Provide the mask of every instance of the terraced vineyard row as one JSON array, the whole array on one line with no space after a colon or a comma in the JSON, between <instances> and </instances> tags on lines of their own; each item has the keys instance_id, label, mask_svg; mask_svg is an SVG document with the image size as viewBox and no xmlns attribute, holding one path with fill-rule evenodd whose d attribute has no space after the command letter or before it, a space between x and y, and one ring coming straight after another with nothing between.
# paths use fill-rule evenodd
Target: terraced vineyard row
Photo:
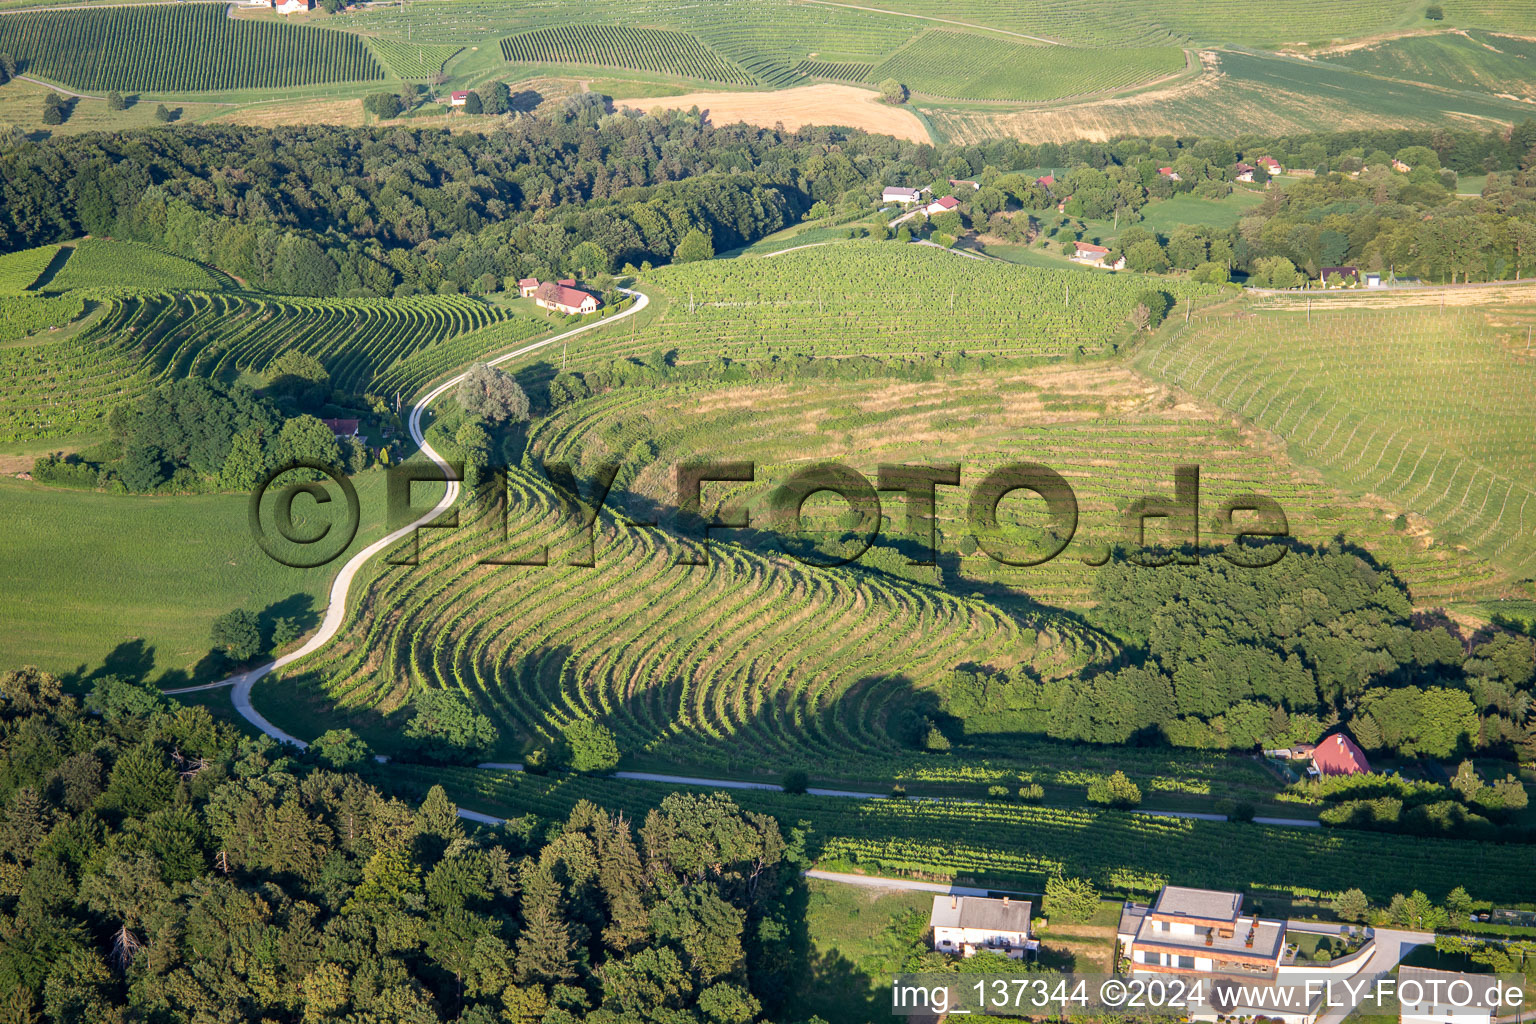
<instances>
[{"instance_id":1,"label":"terraced vineyard row","mask_svg":"<svg viewBox=\"0 0 1536 1024\"><path fill-rule=\"evenodd\" d=\"M17 295L27 290L51 263L59 248L56 244L4 254L0 254L0 296Z\"/></svg>"},{"instance_id":2,"label":"terraced vineyard row","mask_svg":"<svg viewBox=\"0 0 1536 1024\"><path fill-rule=\"evenodd\" d=\"M1314 314L1272 311L1245 317L1212 317L1189 332L1148 345L1136 358L1138 367L1275 432L1348 491L1374 493L1426 518L1444 543L1465 546L1515 576L1530 576L1536 568L1536 457L1529 424L1536 415L1536 354L1525 343L1536 314L1528 309L1379 310L1329 309L1322 303Z\"/></svg>"},{"instance_id":3,"label":"terraced vineyard row","mask_svg":"<svg viewBox=\"0 0 1536 1024\"><path fill-rule=\"evenodd\" d=\"M397 367L443 343L508 317L501 310L462 296L380 300L311 300L196 293L116 298L88 329L62 342L0 350L0 439L53 436L99 423L112 406L158 380L195 375L232 378L245 369L259 370L281 351L293 347L314 355L326 365L335 386L355 391L378 391L385 385L408 394L431 376L432 364L420 359L403 370ZM530 335L544 329L541 321L517 318ZM458 349L452 357L464 363L479 353Z\"/></svg>"},{"instance_id":4,"label":"terraced vineyard row","mask_svg":"<svg viewBox=\"0 0 1536 1024\"><path fill-rule=\"evenodd\" d=\"M122 241L86 238L70 247L66 261L48 284L48 289L90 289L141 292L161 290L212 291L234 283L224 275L211 271L192 261L145 244Z\"/></svg>"},{"instance_id":5,"label":"terraced vineyard row","mask_svg":"<svg viewBox=\"0 0 1536 1024\"><path fill-rule=\"evenodd\" d=\"M502 54L507 61L535 63L590 64L669 74L739 85L755 84L749 75L687 33L622 25L600 25L582 23L538 29L502 40Z\"/></svg>"},{"instance_id":6,"label":"terraced vineyard row","mask_svg":"<svg viewBox=\"0 0 1536 1024\"><path fill-rule=\"evenodd\" d=\"M1211 515L1226 498L1249 492L1269 495L1285 508L1293 537L1323 545L1340 532L1390 562L1420 600L1436 600L1497 584L1495 569L1484 561L1424 546L1418 537L1393 529L1388 515L1362 506L1224 420L1195 409L1174 409L1175 399L1115 366L949 373L935 380L764 380L663 387L626 386L563 408L535 428L530 441L539 457L583 463L591 473L602 460L626 461L618 483L650 502L670 506L675 500L671 466L684 459L751 460L757 465L757 483L714 485L725 499L748 509L760 522L770 488L810 460L840 460L873 479L880 462L961 463L962 488L940 488L937 513L944 570L926 570L932 580L962 591L983 583L1016 585L1047 604L1074 607L1088 602L1095 570L1080 560L1123 538L1122 512L1143 495L1172 493L1172 466L1195 463L1201 467L1202 503ZM1044 565L1020 569L997 564L980 552L961 555L968 488L1004 462L1041 461L1066 477L1079 501L1079 531L1067 555ZM885 536L906 538L901 499L882 494ZM1029 504L1005 505L1005 513L1027 523ZM1201 526L1206 543L1223 543L1208 521Z\"/></svg>"},{"instance_id":7,"label":"terraced vineyard row","mask_svg":"<svg viewBox=\"0 0 1536 1024\"><path fill-rule=\"evenodd\" d=\"M289 672L311 675L341 706L392 709L416 686L459 690L518 736L536 744L550 742L572 719L599 719L614 729L623 748L638 757L738 771L808 763L854 771L901 761L903 746L886 730L887 721L936 676L966 662L1007 666L1024 660L1049 676L1065 675L1110 652L1108 644L1082 627L1043 613L1023 621L978 600L856 572L811 570L784 559L770 559L715 540L706 565L678 566L676 559L697 546L656 528L639 527L605 513L594 542L594 569L568 567L565 523L545 480L513 470L506 542L494 520L475 521L445 537L424 532L419 568L377 567L340 640ZM528 560L548 543L548 567L482 564L483 559Z\"/></svg>"},{"instance_id":8,"label":"terraced vineyard row","mask_svg":"<svg viewBox=\"0 0 1536 1024\"><path fill-rule=\"evenodd\" d=\"M24 64L26 71L78 89L165 92L192 92L237 89L282 88L324 83L383 79L383 71L359 36L292 24L228 18L224 6L212 4L165 4L69 11L26 12L0 17L0 52L8 52Z\"/></svg>"},{"instance_id":9,"label":"terraced vineyard row","mask_svg":"<svg viewBox=\"0 0 1536 1024\"><path fill-rule=\"evenodd\" d=\"M838 81L859 82L869 78L874 66L868 63L843 63L807 60L802 60L793 69L797 76L830 79Z\"/></svg>"},{"instance_id":10,"label":"terraced vineyard row","mask_svg":"<svg viewBox=\"0 0 1536 1024\"><path fill-rule=\"evenodd\" d=\"M1519 901L1536 898L1536 884L1525 866L1529 851L1517 844L1504 845L1370 833L1158 818L1122 812L935 800L853 800L734 790L728 796L746 809L775 815L784 830L808 823L811 851L824 868L852 867L874 874L953 878L1036 891L1055 873L1087 877L1109 892L1146 898L1165 883L1313 897L1357 886L1378 902L1415 887L1441 900L1456 885L1465 885L1476 899ZM531 813L550 820L562 820L581 799L639 818L667 795L667 786L578 776L548 778L466 769L391 765L387 777L412 795L439 783L464 807L510 817Z\"/></svg>"}]
</instances>

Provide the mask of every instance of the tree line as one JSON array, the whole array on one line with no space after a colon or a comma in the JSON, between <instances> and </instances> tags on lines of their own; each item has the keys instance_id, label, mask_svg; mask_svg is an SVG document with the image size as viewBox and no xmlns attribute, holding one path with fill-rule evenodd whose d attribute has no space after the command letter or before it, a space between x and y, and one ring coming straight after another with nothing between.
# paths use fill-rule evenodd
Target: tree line
<instances>
[{"instance_id":1,"label":"tree line","mask_svg":"<svg viewBox=\"0 0 1536 1024\"><path fill-rule=\"evenodd\" d=\"M438 786L415 806L385 794L349 767L371 763L356 736L332 732L303 756L214 721L205 709L168 704L152 689L110 676L99 678L83 700L66 693L57 678L32 668L0 673L0 1003L8 1019L93 1024L147 1020L196 1024L227 1021L518 1024L536 1022L743 1024L775 1018L801 979L807 953L792 891L803 886L774 819L741 811L725 796L670 795L638 822L583 801L563 822L526 816L499 828L467 827Z\"/></svg>"}]
</instances>

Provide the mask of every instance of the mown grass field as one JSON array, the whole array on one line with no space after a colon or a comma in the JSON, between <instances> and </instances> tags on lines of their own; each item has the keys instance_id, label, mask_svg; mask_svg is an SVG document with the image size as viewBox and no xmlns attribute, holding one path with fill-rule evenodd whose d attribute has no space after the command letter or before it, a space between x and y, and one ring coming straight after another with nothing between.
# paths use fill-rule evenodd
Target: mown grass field
<instances>
[{"instance_id":1,"label":"mown grass field","mask_svg":"<svg viewBox=\"0 0 1536 1024\"><path fill-rule=\"evenodd\" d=\"M1526 343L1536 315L1529 305L1453 306L1442 311L1431 294L1410 302L1399 297L1361 295L1318 300L1276 299L1259 314L1213 315L1145 345L1134 361L1141 371L1230 410L1282 438L1298 459L1319 467L1341 490L1379 496L1388 505L1418 516L1439 547L1469 550L1516 578L1529 578L1536 569L1535 453L1530 445L1530 424L1536 409L1536 354Z\"/></svg>"},{"instance_id":2,"label":"mown grass field","mask_svg":"<svg viewBox=\"0 0 1536 1024\"><path fill-rule=\"evenodd\" d=\"M276 616L290 616L311 629L319 623L334 567L300 570L278 564L261 551L249 532L247 494L144 497L49 487L0 477L0 526L8 540L0 554L0 576L6 580L6 613L0 617L0 658L10 665L36 664L50 671L73 675L107 671L151 679L167 687L219 678L215 664L201 663L208 653L211 622L219 615L239 607L260 613L266 628ZM356 478L362 519L349 553L381 536L384 514L384 476L375 469ZM293 505L301 530L312 516L301 501ZM423 487L416 500L427 501L430 488Z\"/></svg>"}]
</instances>

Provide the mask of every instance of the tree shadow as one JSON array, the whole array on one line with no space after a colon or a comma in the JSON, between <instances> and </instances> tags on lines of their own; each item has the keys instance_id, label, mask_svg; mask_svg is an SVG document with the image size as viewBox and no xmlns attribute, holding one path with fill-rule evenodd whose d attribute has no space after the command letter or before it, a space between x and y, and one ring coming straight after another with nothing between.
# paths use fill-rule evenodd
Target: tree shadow
<instances>
[{"instance_id":1,"label":"tree shadow","mask_svg":"<svg viewBox=\"0 0 1536 1024\"><path fill-rule=\"evenodd\" d=\"M258 614L258 626L263 638L270 638L274 625L279 618L291 619L300 629L307 631L318 625L321 617L315 607L313 596L307 593L295 593L270 604Z\"/></svg>"},{"instance_id":2,"label":"tree shadow","mask_svg":"<svg viewBox=\"0 0 1536 1024\"><path fill-rule=\"evenodd\" d=\"M544 102L546 97L535 89L524 89L510 93L508 111L519 112L532 112Z\"/></svg>"}]
</instances>

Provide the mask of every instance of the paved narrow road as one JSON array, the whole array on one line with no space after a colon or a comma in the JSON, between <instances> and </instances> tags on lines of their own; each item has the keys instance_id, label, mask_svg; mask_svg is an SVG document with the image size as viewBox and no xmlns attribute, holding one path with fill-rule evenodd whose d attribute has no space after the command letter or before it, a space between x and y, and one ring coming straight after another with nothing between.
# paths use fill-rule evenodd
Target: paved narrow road
<instances>
[{"instance_id":1,"label":"paved narrow road","mask_svg":"<svg viewBox=\"0 0 1536 1024\"><path fill-rule=\"evenodd\" d=\"M1387 976L1412 949L1420 945L1433 943L1436 937L1431 933L1385 928L1379 928L1374 931L1375 948L1365 964L1353 976L1356 982L1366 979L1374 980ZM1319 1017L1318 1024L1342 1024L1352 1011L1347 1007L1338 1007L1329 1010Z\"/></svg>"},{"instance_id":2,"label":"paved narrow road","mask_svg":"<svg viewBox=\"0 0 1536 1024\"><path fill-rule=\"evenodd\" d=\"M348 595L353 581L362 568L374 557L410 535L418 527L434 519L454 504L459 494L459 483L450 481L441 500L429 511L358 552L341 569L332 584L324 617L317 632L300 648L269 663L218 682L164 692L171 695L232 686L232 701L236 711L261 732L274 739L304 749L307 743L274 725L252 706L250 696L255 683L272 672L320 650L336 636L345 621ZM642 292L620 289L637 300L630 308L618 314L527 345L489 361L491 366L519 357L637 314L649 304L649 298ZM431 402L459 384L466 375L466 371L439 385L417 402L410 412L408 423L409 434L425 454L448 476L448 463L425 440L421 419Z\"/></svg>"}]
</instances>

